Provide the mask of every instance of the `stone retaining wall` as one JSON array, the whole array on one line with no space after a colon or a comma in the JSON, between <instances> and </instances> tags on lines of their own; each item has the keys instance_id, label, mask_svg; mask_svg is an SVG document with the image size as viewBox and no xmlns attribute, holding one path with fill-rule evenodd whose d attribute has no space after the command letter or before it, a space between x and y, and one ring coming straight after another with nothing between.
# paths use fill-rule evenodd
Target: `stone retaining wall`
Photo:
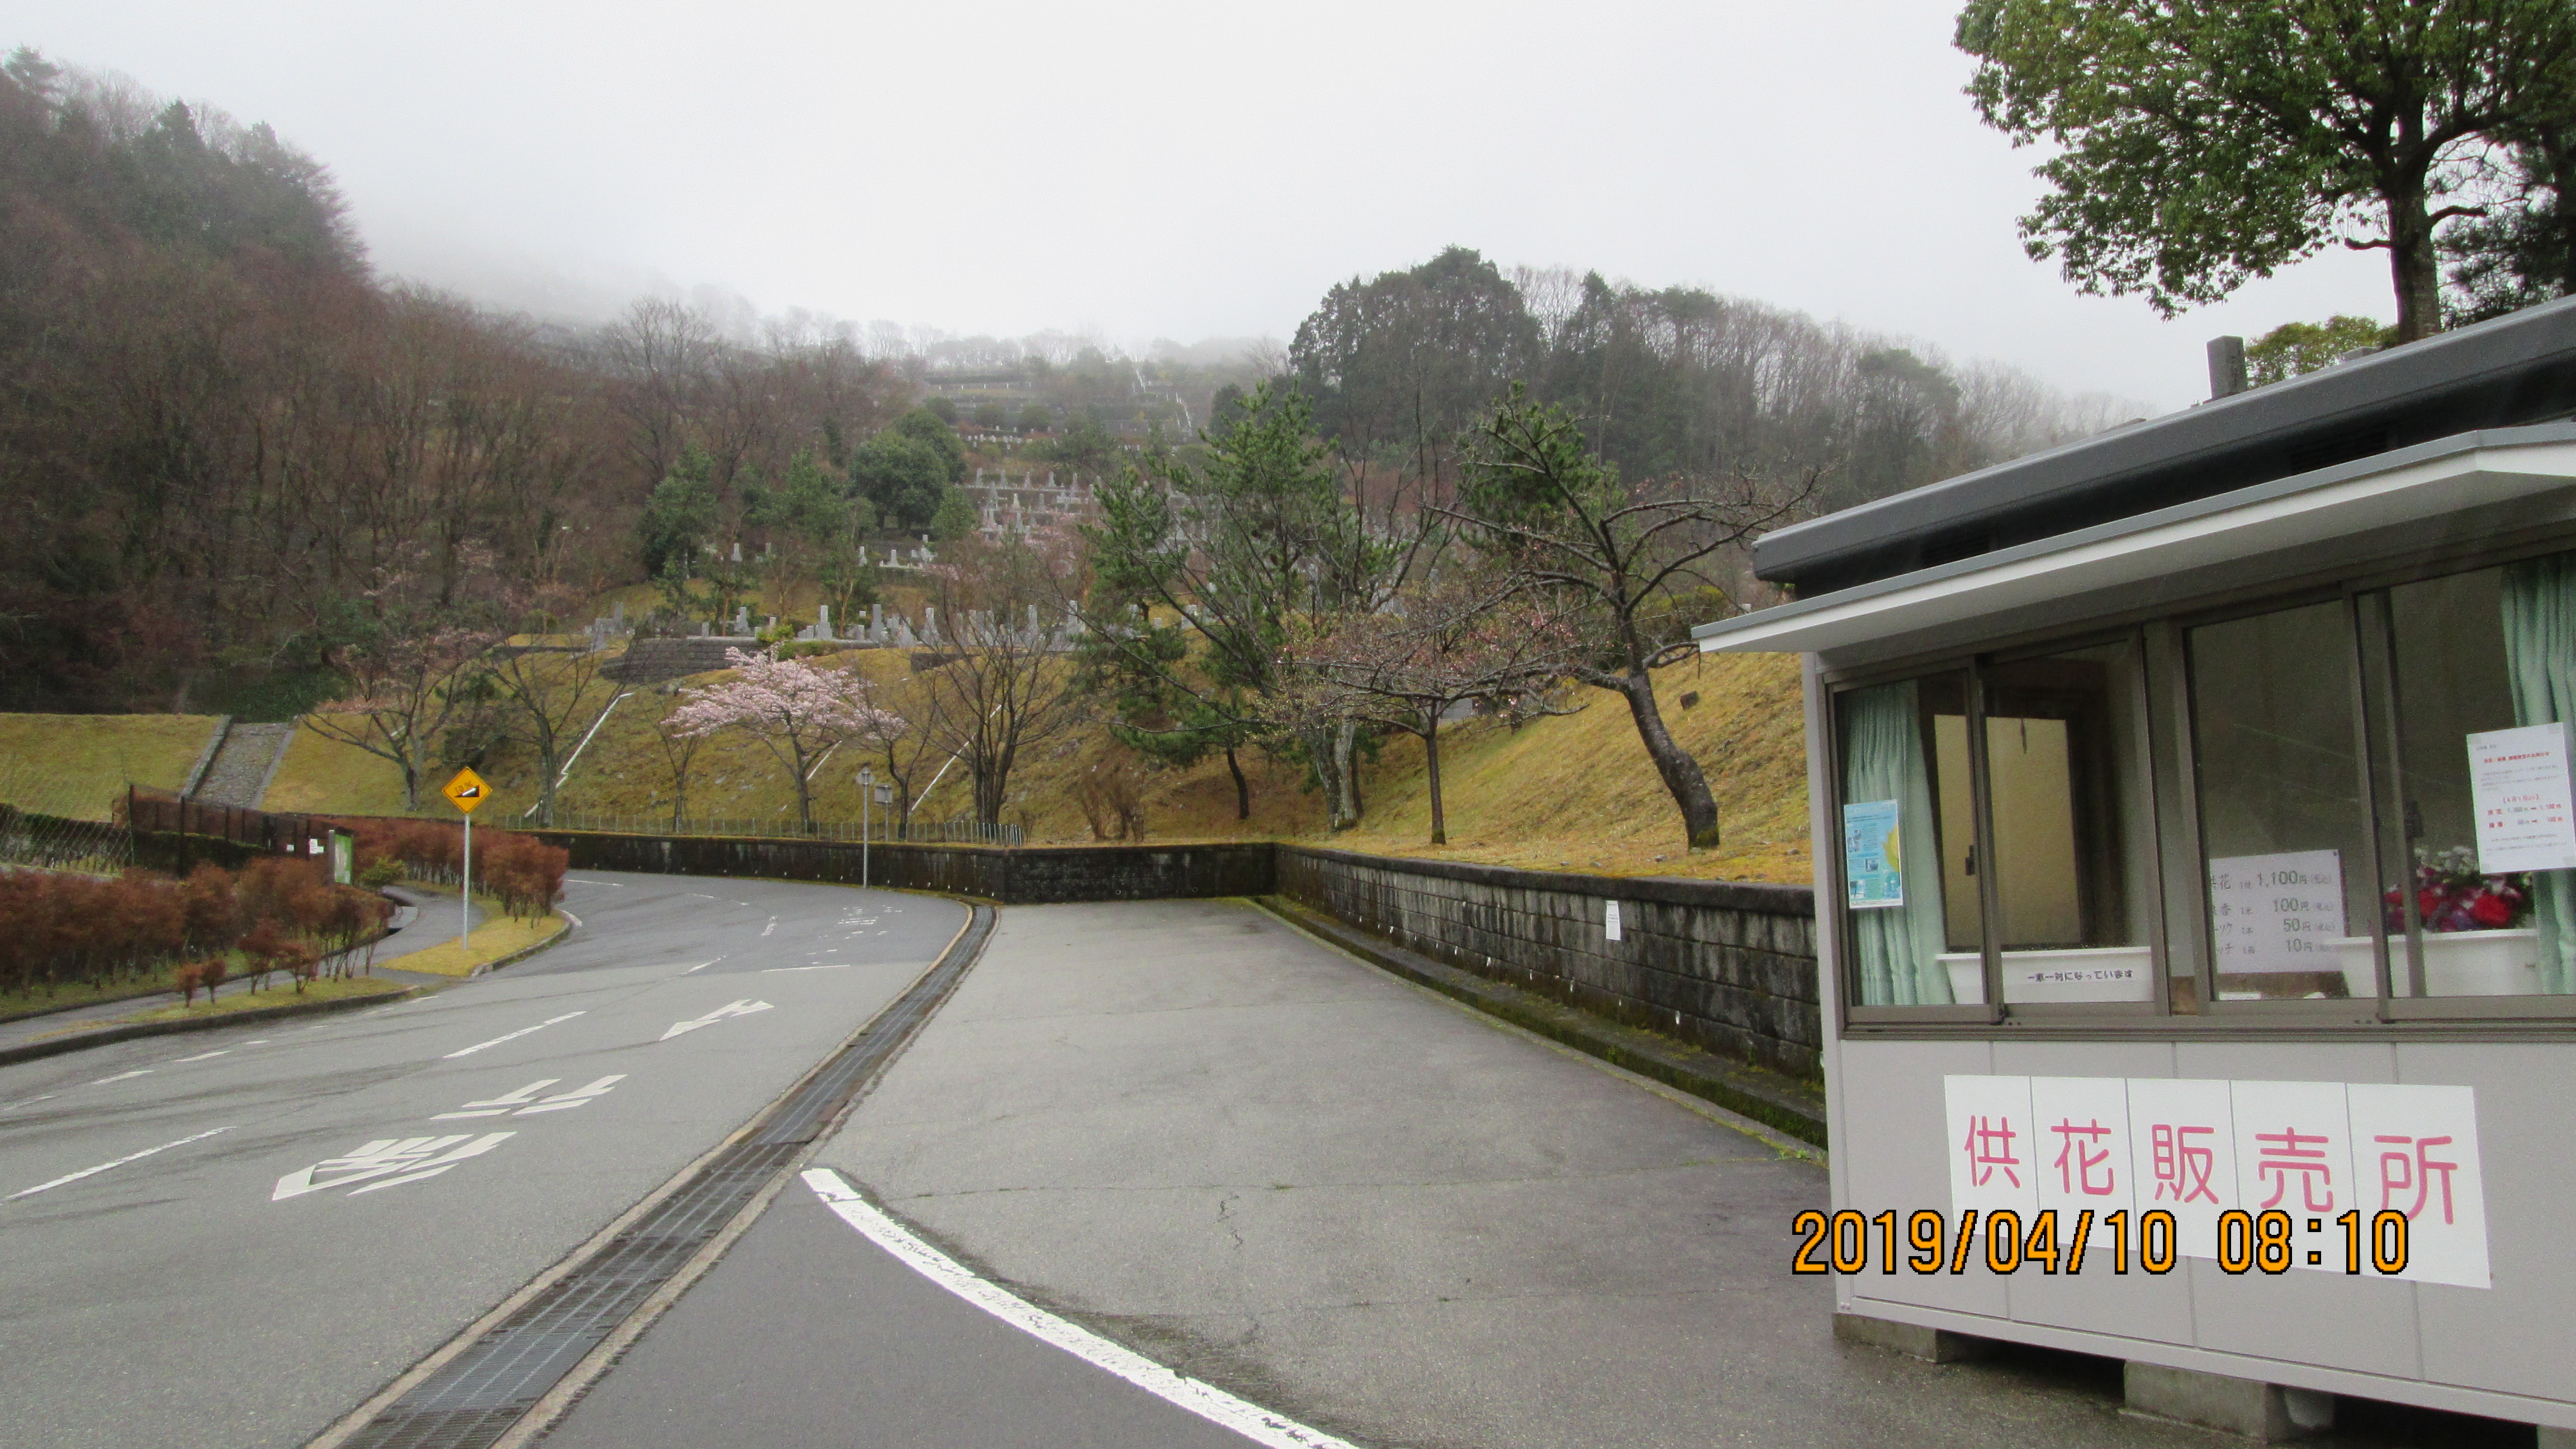
<instances>
[{"instance_id":1,"label":"stone retaining wall","mask_svg":"<svg viewBox=\"0 0 2576 1449\"><path fill-rule=\"evenodd\" d=\"M1549 992L1593 1013L1666 1034L1797 1078L1820 1079L1822 1039L1811 889L1764 884L1614 878L1385 857L1282 844L1275 865L1280 893L1409 949L1487 977ZM1622 940L1607 939L1606 908L1618 904Z\"/></svg>"},{"instance_id":2,"label":"stone retaining wall","mask_svg":"<svg viewBox=\"0 0 2576 1449\"><path fill-rule=\"evenodd\" d=\"M1803 887L1698 881L1621 879L1389 857L1258 842L1237 844L1117 845L1007 849L972 845L881 843L869 847L870 881L881 886L949 892L1013 904L1280 894L1399 945L1478 974L1545 992L1583 1009L1799 1078L1821 1076L1813 892ZM569 851L573 867L857 883L861 847L849 842L543 830L530 832ZM1607 940L1606 907L1620 907L1622 940Z\"/></svg>"},{"instance_id":3,"label":"stone retaining wall","mask_svg":"<svg viewBox=\"0 0 2576 1449\"><path fill-rule=\"evenodd\" d=\"M879 842L868 847L866 863L871 883L894 888L950 892L1011 904L1256 895L1272 891L1272 846L1266 843L1177 846L1107 846L1004 849L977 845ZM664 837L604 832L541 830L527 832L569 851L575 868L858 883L862 866L861 846L854 842L728 837Z\"/></svg>"}]
</instances>

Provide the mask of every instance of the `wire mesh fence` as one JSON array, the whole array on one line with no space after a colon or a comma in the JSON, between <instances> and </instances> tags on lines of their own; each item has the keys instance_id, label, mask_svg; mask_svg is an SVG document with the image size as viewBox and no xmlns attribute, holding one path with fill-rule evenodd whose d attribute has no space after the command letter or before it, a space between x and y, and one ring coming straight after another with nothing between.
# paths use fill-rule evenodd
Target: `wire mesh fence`
<instances>
[{"instance_id":1,"label":"wire mesh fence","mask_svg":"<svg viewBox=\"0 0 2576 1449\"><path fill-rule=\"evenodd\" d=\"M676 822L667 814L634 815L555 810L552 828L665 836L748 836L859 842L862 838L862 823L855 821L822 821L809 828L782 819L683 819ZM940 821L867 821L864 838L878 842L965 843L1018 847L1025 841L1024 827L1014 822L987 823L963 818Z\"/></svg>"},{"instance_id":2,"label":"wire mesh fence","mask_svg":"<svg viewBox=\"0 0 2576 1449\"><path fill-rule=\"evenodd\" d=\"M0 803L0 862L25 868L106 873L120 872L135 862L132 832L118 823L67 819L27 812Z\"/></svg>"}]
</instances>

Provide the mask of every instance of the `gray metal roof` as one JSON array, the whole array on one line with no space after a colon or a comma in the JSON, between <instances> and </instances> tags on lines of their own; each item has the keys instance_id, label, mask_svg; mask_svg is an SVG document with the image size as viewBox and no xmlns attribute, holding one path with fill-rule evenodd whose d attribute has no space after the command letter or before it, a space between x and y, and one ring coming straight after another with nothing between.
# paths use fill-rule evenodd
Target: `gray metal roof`
<instances>
[{"instance_id":1,"label":"gray metal roof","mask_svg":"<svg viewBox=\"0 0 2576 1449\"><path fill-rule=\"evenodd\" d=\"M2576 296L2342 364L1775 531L1756 542L1756 574L1812 597L2452 435L2576 416Z\"/></svg>"}]
</instances>

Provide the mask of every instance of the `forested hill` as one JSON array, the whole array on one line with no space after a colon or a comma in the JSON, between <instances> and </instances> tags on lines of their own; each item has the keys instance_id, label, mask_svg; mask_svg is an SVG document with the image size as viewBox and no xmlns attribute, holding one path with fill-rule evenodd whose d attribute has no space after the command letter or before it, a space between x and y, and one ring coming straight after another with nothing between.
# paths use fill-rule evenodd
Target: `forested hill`
<instances>
[{"instance_id":1,"label":"forested hill","mask_svg":"<svg viewBox=\"0 0 2576 1449\"><path fill-rule=\"evenodd\" d=\"M1305 395L1351 499L1384 530L1452 495L1461 435L1516 384L1569 414L1602 458L1631 480L1812 479L1802 508L1842 507L2094 430L2127 414L2108 399L2067 398L2018 373L1741 299L1562 270L1506 272L1466 248L1330 289L1285 352L1254 346L1226 364L1113 355L1075 339L868 338L847 327L761 327L654 298L596 329L538 325L373 275L326 167L268 130L17 51L0 70L0 626L0 711L193 711L281 719L357 687L353 659L387 668L438 639L577 627L606 592L655 580L676 598L725 568L724 598L663 611L680 620L727 614L753 590L784 615L828 595L840 617L865 608L879 586L856 552L875 530L946 535L976 524L959 482L989 461L999 477L1058 467L1095 480L1202 426L1229 427L1228 400L1267 380ZM1711 576L1750 603L1740 558ZM1016 411L991 402L992 376L1008 380ZM951 422L977 429L971 460Z\"/></svg>"},{"instance_id":2,"label":"forested hill","mask_svg":"<svg viewBox=\"0 0 2576 1449\"><path fill-rule=\"evenodd\" d=\"M1334 286L1296 333L1289 358L1297 384L1314 402L1318 426L1343 449L1396 466L1437 467L1436 453L1514 382L1571 416L1600 455L1628 477L1815 475L1814 511L1850 506L2097 432L2136 415L2139 405L2103 395L2067 395L2007 365L1951 361L1924 347L1756 301L1688 287L1651 288L1564 268L1503 269L1472 250L1454 246L1420 265Z\"/></svg>"},{"instance_id":3,"label":"forested hill","mask_svg":"<svg viewBox=\"0 0 2576 1449\"><path fill-rule=\"evenodd\" d=\"M778 477L799 450L868 435L909 387L841 341L735 348L668 306L568 346L525 323L372 277L327 169L266 129L49 63L22 48L0 72L0 536L0 709L290 711L340 686L329 659L475 598L519 618L637 577L636 516L685 443L703 446L721 485L754 470Z\"/></svg>"}]
</instances>

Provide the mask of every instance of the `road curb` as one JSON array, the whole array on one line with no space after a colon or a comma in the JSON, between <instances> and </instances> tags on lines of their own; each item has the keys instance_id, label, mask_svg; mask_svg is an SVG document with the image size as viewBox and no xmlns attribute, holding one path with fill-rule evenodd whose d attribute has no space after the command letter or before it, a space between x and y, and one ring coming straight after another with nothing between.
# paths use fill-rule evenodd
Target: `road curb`
<instances>
[{"instance_id":1,"label":"road curb","mask_svg":"<svg viewBox=\"0 0 2576 1449\"><path fill-rule=\"evenodd\" d=\"M1787 1098L1748 1075L1757 1070L1675 1043L1641 1041L1645 1034L1594 1019L1577 1010L1407 951L1282 897L1251 897L1254 904L1290 925L1383 970L1542 1037L1722 1107L1817 1148L1829 1145L1822 1108Z\"/></svg>"},{"instance_id":2,"label":"road curb","mask_svg":"<svg viewBox=\"0 0 2576 1449\"><path fill-rule=\"evenodd\" d=\"M272 1007L256 1008L201 1018L123 1024L0 1049L0 1066L47 1058L93 1047L147 1037L176 1034L349 1010L420 996L425 988L416 986L402 990L328 1000L291 1002Z\"/></svg>"},{"instance_id":3,"label":"road curb","mask_svg":"<svg viewBox=\"0 0 2576 1449\"><path fill-rule=\"evenodd\" d=\"M570 937L578 927L558 907L553 912L563 923L563 928L544 939L490 962L479 965L465 977L453 978L461 981L475 979L515 964L546 950Z\"/></svg>"}]
</instances>

